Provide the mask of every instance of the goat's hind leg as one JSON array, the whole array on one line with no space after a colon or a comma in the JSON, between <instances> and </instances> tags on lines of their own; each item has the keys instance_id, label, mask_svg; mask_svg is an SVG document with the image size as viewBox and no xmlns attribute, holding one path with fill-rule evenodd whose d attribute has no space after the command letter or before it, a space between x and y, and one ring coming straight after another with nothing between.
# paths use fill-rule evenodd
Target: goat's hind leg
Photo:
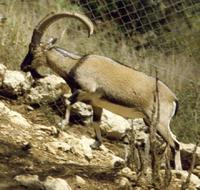
<instances>
[{"instance_id":1,"label":"goat's hind leg","mask_svg":"<svg viewBox=\"0 0 200 190\"><path fill-rule=\"evenodd\" d=\"M173 151L174 156L175 168L177 170L182 170L181 158L180 153L180 144L176 138L171 131L169 124L165 125L164 125L160 123L159 123L157 127L157 129L159 133L170 146Z\"/></svg>"},{"instance_id":2,"label":"goat's hind leg","mask_svg":"<svg viewBox=\"0 0 200 190\"><path fill-rule=\"evenodd\" d=\"M92 124L94 128L95 134L95 141L91 146L92 149L99 149L99 148L102 143L102 139L100 125L102 113L103 109L99 107L93 106L93 122Z\"/></svg>"}]
</instances>

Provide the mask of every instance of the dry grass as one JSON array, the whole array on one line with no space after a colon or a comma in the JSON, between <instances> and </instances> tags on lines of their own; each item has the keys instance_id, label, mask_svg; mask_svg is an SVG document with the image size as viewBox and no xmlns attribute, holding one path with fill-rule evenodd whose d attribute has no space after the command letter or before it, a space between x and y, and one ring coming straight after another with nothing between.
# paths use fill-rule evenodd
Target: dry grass
<instances>
[{"instance_id":1,"label":"dry grass","mask_svg":"<svg viewBox=\"0 0 200 190\"><path fill-rule=\"evenodd\" d=\"M157 51L145 51L135 52L131 43L131 42L121 37L114 35L116 29L112 26L104 28L98 27L94 36L89 39L87 37L87 30L78 22L74 22L74 20L62 20L51 26L45 36L44 40L51 36L59 37L58 45L67 49L81 53L90 53L104 55L112 58L130 66L132 66L151 75L155 70L154 65L158 67L159 78L167 84L170 88L174 90L180 100L180 111L174 123L176 133L179 138L184 141L194 141L197 136L199 131L198 127L200 110L200 100L199 96L200 92L200 85L199 72L200 68L198 57L191 57L191 50L194 46L192 42L188 41L188 47L181 52L178 53L174 51L171 55L165 55ZM34 1L12 0L3 0L0 4L0 13L4 14L7 18L7 19L4 25L0 26L0 50L1 54L0 58L0 62L4 63L9 69L19 69L19 66L25 54L26 54L34 26L36 25L41 18L51 11L72 10L80 11L78 7L70 5L67 1L60 0L54 1L46 0ZM200 48L196 43L195 48Z\"/></svg>"}]
</instances>

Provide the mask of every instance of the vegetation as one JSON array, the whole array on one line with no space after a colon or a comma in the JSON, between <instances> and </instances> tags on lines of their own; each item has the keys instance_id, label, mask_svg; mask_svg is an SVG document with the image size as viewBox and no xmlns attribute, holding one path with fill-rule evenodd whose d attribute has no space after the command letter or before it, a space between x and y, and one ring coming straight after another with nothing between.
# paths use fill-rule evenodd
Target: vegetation
<instances>
[{"instance_id":1,"label":"vegetation","mask_svg":"<svg viewBox=\"0 0 200 190\"><path fill-rule=\"evenodd\" d=\"M158 69L159 78L163 81L177 94L180 104L178 115L174 121L173 128L179 139L185 142L195 142L199 132L200 115L200 82L199 73L200 67L199 62L200 58L198 53L200 49L199 26L197 22L199 18L198 15L192 18L188 21L192 26L192 30L188 30L187 26L180 24L184 20L179 20L177 16L177 22L171 22L167 27L174 30L177 25L181 27L181 31L175 33L165 30L155 36L153 31L153 35L147 35L149 46L145 48L143 42L140 50L135 50L139 41L147 34L152 34L149 29L148 32L138 31L128 36L123 34L125 29L119 30L119 26L115 24L106 24L109 18L100 21L96 28L95 33L92 37L88 39L86 30L81 23L70 20L62 20L50 27L43 40L47 40L50 36L58 37L58 45L67 49L84 54L85 53L93 53L108 56L125 64L154 76L156 66ZM52 11L69 11L73 10L82 12L82 9L75 4L65 0L60 0L52 1L46 0L34 1L12 0L4 0L0 2L0 14L3 14L7 19L5 23L0 26L0 62L4 64L11 69L19 69L19 66L27 51L34 26L48 13ZM98 8L99 14L103 14L102 9ZM186 18L192 14L187 11ZM167 52L162 50L171 50L166 53ZM195 7L200 6L196 3ZM180 44L178 46L173 44Z\"/></svg>"}]
</instances>

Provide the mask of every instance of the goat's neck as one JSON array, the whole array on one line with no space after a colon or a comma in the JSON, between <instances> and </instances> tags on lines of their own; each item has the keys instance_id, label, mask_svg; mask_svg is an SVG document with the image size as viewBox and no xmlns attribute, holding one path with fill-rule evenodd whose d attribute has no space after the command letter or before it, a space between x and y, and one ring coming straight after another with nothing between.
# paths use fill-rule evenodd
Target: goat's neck
<instances>
[{"instance_id":1,"label":"goat's neck","mask_svg":"<svg viewBox=\"0 0 200 190\"><path fill-rule=\"evenodd\" d=\"M64 78L68 77L71 70L76 64L79 60L80 59L73 59L70 57L63 56L62 54L55 49L51 49L46 52L47 59L47 63L50 68L60 76Z\"/></svg>"}]
</instances>

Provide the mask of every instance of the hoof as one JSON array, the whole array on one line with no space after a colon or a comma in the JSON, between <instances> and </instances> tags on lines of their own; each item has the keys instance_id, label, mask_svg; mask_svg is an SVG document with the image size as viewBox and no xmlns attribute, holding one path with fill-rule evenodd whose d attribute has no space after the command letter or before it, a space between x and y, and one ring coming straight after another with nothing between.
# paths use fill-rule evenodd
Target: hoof
<instances>
[{"instance_id":1,"label":"hoof","mask_svg":"<svg viewBox=\"0 0 200 190\"><path fill-rule=\"evenodd\" d=\"M95 141L94 143L90 145L91 148L95 150L100 150L101 142L99 141Z\"/></svg>"}]
</instances>

